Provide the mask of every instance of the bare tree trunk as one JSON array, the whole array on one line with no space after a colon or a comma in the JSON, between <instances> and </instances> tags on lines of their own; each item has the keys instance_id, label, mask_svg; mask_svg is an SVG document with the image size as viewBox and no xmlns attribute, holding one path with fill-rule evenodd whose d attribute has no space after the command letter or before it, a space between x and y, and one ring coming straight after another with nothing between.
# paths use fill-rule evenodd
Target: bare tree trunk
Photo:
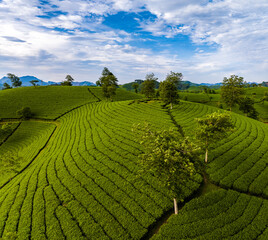
<instances>
[{"instance_id":1,"label":"bare tree trunk","mask_svg":"<svg viewBox=\"0 0 268 240\"><path fill-rule=\"evenodd\" d=\"M208 159L208 149L206 147L205 159L205 163L207 163Z\"/></svg>"},{"instance_id":2,"label":"bare tree trunk","mask_svg":"<svg viewBox=\"0 0 268 240\"><path fill-rule=\"evenodd\" d=\"M174 213L177 214L178 214L178 209L177 200L178 199L174 198Z\"/></svg>"}]
</instances>

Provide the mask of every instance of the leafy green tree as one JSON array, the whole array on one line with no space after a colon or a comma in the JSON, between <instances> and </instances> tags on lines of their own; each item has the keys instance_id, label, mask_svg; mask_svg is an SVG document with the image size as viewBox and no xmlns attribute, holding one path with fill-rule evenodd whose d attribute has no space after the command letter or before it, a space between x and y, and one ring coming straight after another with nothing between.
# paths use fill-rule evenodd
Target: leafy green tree
<instances>
[{"instance_id":1,"label":"leafy green tree","mask_svg":"<svg viewBox=\"0 0 268 240\"><path fill-rule=\"evenodd\" d=\"M232 130L234 126L232 122L230 114L227 113L216 112L207 115L203 118L197 118L196 120L198 124L198 126L196 130L196 137L201 141L205 148L205 161L207 164L208 158L208 153L209 145L217 140L221 139L226 136L228 132Z\"/></svg>"},{"instance_id":2,"label":"leafy green tree","mask_svg":"<svg viewBox=\"0 0 268 240\"><path fill-rule=\"evenodd\" d=\"M232 107L236 104L239 103L240 99L244 93L244 89L245 83L243 79L243 77L239 77L235 75L231 75L230 78L224 78L222 83L221 90L221 97L223 101L224 102L230 107L230 111L232 111Z\"/></svg>"},{"instance_id":3,"label":"leafy green tree","mask_svg":"<svg viewBox=\"0 0 268 240\"><path fill-rule=\"evenodd\" d=\"M9 89L13 89L12 88L8 83L4 83L3 86L3 90Z\"/></svg>"},{"instance_id":4,"label":"leafy green tree","mask_svg":"<svg viewBox=\"0 0 268 240\"><path fill-rule=\"evenodd\" d=\"M36 87L38 82L40 81L37 80L31 80L30 83L35 87Z\"/></svg>"},{"instance_id":5,"label":"leafy green tree","mask_svg":"<svg viewBox=\"0 0 268 240\"><path fill-rule=\"evenodd\" d=\"M115 77L113 73L109 71L109 69L105 67L102 72L102 75L96 83L97 86L101 86L102 88L104 97L108 100L108 99L112 99L112 98L116 93L116 89L118 86L117 82L118 82L117 78Z\"/></svg>"},{"instance_id":6,"label":"leafy green tree","mask_svg":"<svg viewBox=\"0 0 268 240\"><path fill-rule=\"evenodd\" d=\"M142 167L142 173L146 173L148 172L154 175L161 180L162 183L171 191L174 202L175 215L178 213L177 200L183 201L182 191L184 183L190 179L192 175L196 173L196 166L198 165L199 153L199 148L187 138L182 138L176 130L172 129L159 131L154 131L147 123L143 127L140 125L135 126L134 130L139 137L144 153L139 156L139 163Z\"/></svg>"},{"instance_id":7,"label":"leafy green tree","mask_svg":"<svg viewBox=\"0 0 268 240\"><path fill-rule=\"evenodd\" d=\"M254 107L254 100L248 97L244 97L246 98L241 98L239 104L239 110L243 111L246 115L247 116L252 117L250 118L255 118L255 120L258 116L258 114L255 108Z\"/></svg>"},{"instance_id":8,"label":"leafy green tree","mask_svg":"<svg viewBox=\"0 0 268 240\"><path fill-rule=\"evenodd\" d=\"M166 79L166 81L174 83L176 86L177 87L179 86L183 78L183 77L182 73L179 73L171 71L167 76Z\"/></svg>"},{"instance_id":9,"label":"leafy green tree","mask_svg":"<svg viewBox=\"0 0 268 240\"><path fill-rule=\"evenodd\" d=\"M139 86L140 85L136 82L132 84L132 88L133 87L136 94L138 93Z\"/></svg>"},{"instance_id":10,"label":"leafy green tree","mask_svg":"<svg viewBox=\"0 0 268 240\"><path fill-rule=\"evenodd\" d=\"M17 115L23 118L23 119L27 119L32 117L33 116L33 112L32 114L30 107L23 107L23 108L17 111Z\"/></svg>"},{"instance_id":11,"label":"leafy green tree","mask_svg":"<svg viewBox=\"0 0 268 240\"><path fill-rule=\"evenodd\" d=\"M11 81L12 82L12 86L14 87L18 87L22 85L22 81L21 83L20 78L13 74L9 73L8 72L7 76Z\"/></svg>"},{"instance_id":12,"label":"leafy green tree","mask_svg":"<svg viewBox=\"0 0 268 240\"><path fill-rule=\"evenodd\" d=\"M170 74L167 75L166 79L162 82L160 84L160 89L159 87L160 95L161 99L167 104L170 104L170 108L172 109L174 104L178 102L179 95L178 94L178 86L181 81L182 77L182 74L180 73L176 73L171 71Z\"/></svg>"},{"instance_id":13,"label":"leafy green tree","mask_svg":"<svg viewBox=\"0 0 268 240\"><path fill-rule=\"evenodd\" d=\"M145 80L142 84L142 92L141 90L142 94L143 94L148 98L153 98L155 95L155 88L156 82L158 78L155 77L154 73L150 73L152 74L147 74L145 78Z\"/></svg>"},{"instance_id":14,"label":"leafy green tree","mask_svg":"<svg viewBox=\"0 0 268 240\"><path fill-rule=\"evenodd\" d=\"M65 78L66 80L62 82L61 83L62 86L72 86L74 80L71 75L67 75Z\"/></svg>"}]
</instances>

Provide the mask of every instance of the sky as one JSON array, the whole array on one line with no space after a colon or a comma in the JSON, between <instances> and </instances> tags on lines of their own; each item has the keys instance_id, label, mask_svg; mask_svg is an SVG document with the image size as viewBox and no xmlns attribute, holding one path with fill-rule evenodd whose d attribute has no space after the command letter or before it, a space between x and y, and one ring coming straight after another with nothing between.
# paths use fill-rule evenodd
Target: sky
<instances>
[{"instance_id":1,"label":"sky","mask_svg":"<svg viewBox=\"0 0 268 240\"><path fill-rule=\"evenodd\" d=\"M19 76L28 75L33 75L45 81L63 81L66 75L70 74L76 81L85 81L96 82L100 76L103 68L107 67L118 79L119 83L123 84L138 79L144 79L146 75L153 72L161 82L170 71L181 72L186 80L198 83L216 83L233 74L244 77L246 82L257 82L268 81L268 0L132 0L0 0L0 78L8 73L13 73Z\"/></svg>"}]
</instances>

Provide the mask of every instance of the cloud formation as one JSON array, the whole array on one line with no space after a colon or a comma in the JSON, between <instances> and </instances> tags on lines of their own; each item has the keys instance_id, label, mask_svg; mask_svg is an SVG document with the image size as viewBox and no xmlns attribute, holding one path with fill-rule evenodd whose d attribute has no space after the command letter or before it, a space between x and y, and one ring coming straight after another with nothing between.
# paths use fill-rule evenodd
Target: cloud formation
<instances>
[{"instance_id":1,"label":"cloud formation","mask_svg":"<svg viewBox=\"0 0 268 240\"><path fill-rule=\"evenodd\" d=\"M52 0L48 1L32 0L2 0L0 4L0 74L4 75L8 72L13 72L19 75L32 74L44 79L60 81L67 74L71 74L78 80L96 81L105 65L118 76L119 82L125 82L144 77L147 72L154 72L161 80L170 70L182 72L186 79L197 82L217 82L232 74L244 76L247 81L268 81L268 2L264 0L216 0L212 1L204 0L176 0L172 1L152 0L143 1L119 0ZM117 28L106 25L105 20L122 12L126 15L133 13L137 16L133 20L137 25L136 30L120 28L120 21ZM181 49L176 51L178 44L185 46L185 49L191 49L191 54L185 55ZM190 40L180 40L184 35Z\"/></svg>"}]
</instances>

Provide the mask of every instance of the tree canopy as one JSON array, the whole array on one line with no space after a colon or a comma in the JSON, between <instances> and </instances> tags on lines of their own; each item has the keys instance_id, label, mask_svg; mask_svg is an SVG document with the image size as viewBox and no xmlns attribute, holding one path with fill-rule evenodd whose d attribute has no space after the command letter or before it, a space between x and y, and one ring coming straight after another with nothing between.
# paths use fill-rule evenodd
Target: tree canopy
<instances>
[{"instance_id":1,"label":"tree canopy","mask_svg":"<svg viewBox=\"0 0 268 240\"><path fill-rule=\"evenodd\" d=\"M258 116L258 113L255 108L254 105L254 100L248 97L244 97L246 98L241 98L239 104L239 110L243 111L246 115L247 116L252 117L250 118L255 118L255 120Z\"/></svg>"},{"instance_id":2,"label":"tree canopy","mask_svg":"<svg viewBox=\"0 0 268 240\"><path fill-rule=\"evenodd\" d=\"M182 78L182 74L180 73L176 73L171 71L170 74L167 75L166 79L162 82L160 84L160 89L159 87L160 95L161 99L167 104L170 104L171 110L173 105L173 104L177 103L179 97L177 88L180 83Z\"/></svg>"},{"instance_id":3,"label":"tree canopy","mask_svg":"<svg viewBox=\"0 0 268 240\"><path fill-rule=\"evenodd\" d=\"M201 139L202 143L205 147L206 152L205 161L206 163L208 160L208 149L210 144L226 136L229 131L234 128L234 126L232 122L231 117L229 113L214 112L214 113L206 115L205 117L196 119L198 126L196 130L196 136L200 141Z\"/></svg>"},{"instance_id":4,"label":"tree canopy","mask_svg":"<svg viewBox=\"0 0 268 240\"><path fill-rule=\"evenodd\" d=\"M158 79L159 78L155 77L154 73L150 73L152 74L147 74L145 78L145 80L142 84L142 92L141 90L142 94L143 94L148 98L153 98L155 95L155 85Z\"/></svg>"},{"instance_id":5,"label":"tree canopy","mask_svg":"<svg viewBox=\"0 0 268 240\"><path fill-rule=\"evenodd\" d=\"M22 82L21 82L19 77L13 74L9 73L8 72L7 76L11 81L12 82L12 86L14 87L18 87L22 85Z\"/></svg>"},{"instance_id":6,"label":"tree canopy","mask_svg":"<svg viewBox=\"0 0 268 240\"><path fill-rule=\"evenodd\" d=\"M118 85L117 83L118 81L117 79L112 72L111 73L107 67L104 67L103 72L102 70L102 75L96 83L97 86L101 86L103 91L103 94L106 99L112 99L112 98L116 93L116 89Z\"/></svg>"},{"instance_id":7,"label":"tree canopy","mask_svg":"<svg viewBox=\"0 0 268 240\"><path fill-rule=\"evenodd\" d=\"M181 193L183 184L196 172L196 168L199 158L199 147L192 142L188 138L184 138L174 129L156 131L151 128L149 124L145 124L144 126L139 125L135 126L134 131L139 135L140 143L143 149L143 153L139 157L139 163L145 172L149 172L159 178L163 183L171 192L175 200L177 199L183 201ZM174 206L176 210L176 201L174 201Z\"/></svg>"},{"instance_id":8,"label":"tree canopy","mask_svg":"<svg viewBox=\"0 0 268 240\"><path fill-rule=\"evenodd\" d=\"M4 83L3 86L2 90L3 89L4 90L8 89L12 89L12 88L8 83Z\"/></svg>"},{"instance_id":9,"label":"tree canopy","mask_svg":"<svg viewBox=\"0 0 268 240\"><path fill-rule=\"evenodd\" d=\"M232 108L234 105L239 103L241 97L244 93L245 81L244 83L243 77L239 77L235 75L231 75L230 78L224 78L222 83L221 90L221 97L224 103L225 102L230 108L230 112L232 109Z\"/></svg>"},{"instance_id":10,"label":"tree canopy","mask_svg":"<svg viewBox=\"0 0 268 240\"><path fill-rule=\"evenodd\" d=\"M39 81L37 80L31 80L30 82L35 88L36 86Z\"/></svg>"},{"instance_id":11,"label":"tree canopy","mask_svg":"<svg viewBox=\"0 0 268 240\"><path fill-rule=\"evenodd\" d=\"M64 86L72 86L74 80L71 75L66 75L65 79L67 79L65 81L61 82L61 85Z\"/></svg>"}]
</instances>

